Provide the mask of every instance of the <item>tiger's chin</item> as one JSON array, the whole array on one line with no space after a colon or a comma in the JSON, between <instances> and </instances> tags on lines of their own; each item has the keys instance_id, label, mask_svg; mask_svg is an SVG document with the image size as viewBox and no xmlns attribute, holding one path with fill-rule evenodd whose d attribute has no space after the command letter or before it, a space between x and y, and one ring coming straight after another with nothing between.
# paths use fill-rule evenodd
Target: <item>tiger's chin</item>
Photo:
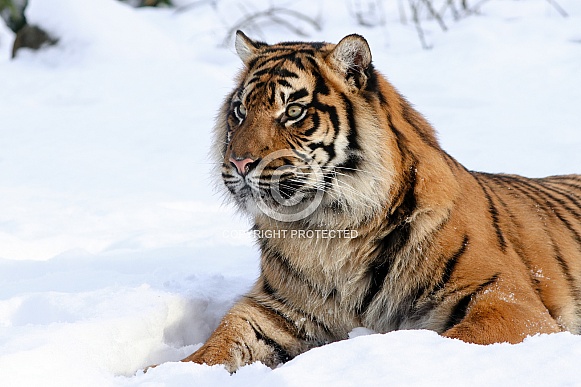
<instances>
[{"instance_id":1,"label":"tiger's chin","mask_svg":"<svg viewBox=\"0 0 581 387\"><path fill-rule=\"evenodd\" d=\"M282 194L268 190L256 190L246 186L232 194L234 200L240 211L255 219L268 217L271 221L276 221L288 223L293 222L307 221L316 213L321 211L320 207L324 201L325 193L321 190L300 190L291 194Z\"/></svg>"}]
</instances>

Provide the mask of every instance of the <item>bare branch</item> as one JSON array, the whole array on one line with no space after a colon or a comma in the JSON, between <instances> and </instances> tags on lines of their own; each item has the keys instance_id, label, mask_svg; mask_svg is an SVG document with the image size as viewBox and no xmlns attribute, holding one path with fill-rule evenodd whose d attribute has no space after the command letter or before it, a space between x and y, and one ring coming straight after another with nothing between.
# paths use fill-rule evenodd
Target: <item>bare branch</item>
<instances>
[{"instance_id":1,"label":"bare branch","mask_svg":"<svg viewBox=\"0 0 581 387\"><path fill-rule=\"evenodd\" d=\"M567 12L554 0L547 0L557 11L560 15L564 17L568 17L569 16Z\"/></svg>"},{"instance_id":2,"label":"bare branch","mask_svg":"<svg viewBox=\"0 0 581 387\"><path fill-rule=\"evenodd\" d=\"M398 8L400 16L400 22L405 25L406 23L407 25L407 20L405 12L405 8L402 2L404 0L398 0Z\"/></svg>"},{"instance_id":3,"label":"bare branch","mask_svg":"<svg viewBox=\"0 0 581 387\"><path fill-rule=\"evenodd\" d=\"M364 5L361 0L352 0L347 3L353 5L349 7L349 11L357 21L359 25L367 27L374 27L380 25L380 26L385 24L385 13L383 9L381 0L367 0Z\"/></svg>"},{"instance_id":4,"label":"bare branch","mask_svg":"<svg viewBox=\"0 0 581 387\"><path fill-rule=\"evenodd\" d=\"M427 44L425 38L423 29L420 22L418 9L417 5L413 0L409 0L409 4L412 12L412 19L416 28L416 30L418 34L419 39L423 49L431 49L431 46Z\"/></svg>"},{"instance_id":5,"label":"bare branch","mask_svg":"<svg viewBox=\"0 0 581 387\"><path fill-rule=\"evenodd\" d=\"M232 37L237 30L246 28L251 26L255 28L259 28L258 25L262 20L269 20L285 27L294 33L300 36L308 36L308 33L305 32L298 27L292 24L292 22L278 16L288 16L312 26L315 30L320 31L322 28L318 21L302 13L290 9L274 7L272 7L266 10L255 12L250 14L246 14L242 19L230 27L227 32L222 44L224 46L228 46Z\"/></svg>"},{"instance_id":6,"label":"bare branch","mask_svg":"<svg viewBox=\"0 0 581 387\"><path fill-rule=\"evenodd\" d=\"M431 0L421 0L425 5L430 13L438 22L440 26L443 31L447 31L447 28L443 21L443 20L438 12L436 12L432 5Z\"/></svg>"}]
</instances>

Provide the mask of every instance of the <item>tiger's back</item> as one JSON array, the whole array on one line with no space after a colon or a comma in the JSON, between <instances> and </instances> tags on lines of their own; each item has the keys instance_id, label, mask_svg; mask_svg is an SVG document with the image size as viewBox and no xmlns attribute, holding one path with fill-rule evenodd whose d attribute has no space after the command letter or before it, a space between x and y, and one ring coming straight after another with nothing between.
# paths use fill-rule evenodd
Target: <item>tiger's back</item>
<instances>
[{"instance_id":1,"label":"tiger's back","mask_svg":"<svg viewBox=\"0 0 581 387\"><path fill-rule=\"evenodd\" d=\"M575 333L581 333L581 175L554 176L537 179L532 179L514 175L474 173L474 175L485 192L497 238L497 244L501 250L512 250L514 255L518 256L530 278L530 283L552 316L562 328Z\"/></svg>"}]
</instances>

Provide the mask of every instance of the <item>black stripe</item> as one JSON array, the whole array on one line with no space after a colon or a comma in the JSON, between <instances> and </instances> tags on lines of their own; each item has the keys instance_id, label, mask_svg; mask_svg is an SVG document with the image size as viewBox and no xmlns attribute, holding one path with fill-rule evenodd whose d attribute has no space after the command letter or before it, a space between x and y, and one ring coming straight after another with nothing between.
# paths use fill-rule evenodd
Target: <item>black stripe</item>
<instances>
[{"instance_id":1,"label":"black stripe","mask_svg":"<svg viewBox=\"0 0 581 387\"><path fill-rule=\"evenodd\" d=\"M306 58L315 69L318 70L320 69L318 64L314 57L311 56L307 56Z\"/></svg>"},{"instance_id":2,"label":"black stripe","mask_svg":"<svg viewBox=\"0 0 581 387\"><path fill-rule=\"evenodd\" d=\"M318 112L315 111L311 116L311 119L313 127L309 129L304 132L304 135L309 137L313 135L319 128L320 124L320 118Z\"/></svg>"},{"instance_id":3,"label":"black stripe","mask_svg":"<svg viewBox=\"0 0 581 387\"><path fill-rule=\"evenodd\" d=\"M288 280L290 276L291 277L298 281L307 285L311 284L300 270L293 267L288 260L288 259L275 249L269 248L266 249L262 248L263 256L263 265L272 265L276 266L278 270L273 270L278 273L285 272L284 278ZM266 243L262 238L259 242L262 244Z\"/></svg>"},{"instance_id":4,"label":"black stripe","mask_svg":"<svg viewBox=\"0 0 581 387\"><path fill-rule=\"evenodd\" d=\"M307 59L313 67L310 72L315 79L315 86L313 94L329 95L330 91L329 87L327 86L326 81L320 72L319 66L315 59L307 55Z\"/></svg>"},{"instance_id":5,"label":"black stripe","mask_svg":"<svg viewBox=\"0 0 581 387\"><path fill-rule=\"evenodd\" d=\"M275 100L276 86L273 82L269 82L267 86L269 91L268 103L272 106L274 104Z\"/></svg>"},{"instance_id":6,"label":"black stripe","mask_svg":"<svg viewBox=\"0 0 581 387\"><path fill-rule=\"evenodd\" d=\"M289 42L282 42L272 45L265 49L261 50L262 52L269 53L273 53L282 52L287 53L284 55L296 55L297 53L309 55L315 55L315 50L319 50L325 43L312 42L314 43L306 42L291 41ZM310 48L305 48L306 45L310 46ZM297 47L291 47L293 46L299 46Z\"/></svg>"},{"instance_id":7,"label":"black stripe","mask_svg":"<svg viewBox=\"0 0 581 387\"><path fill-rule=\"evenodd\" d=\"M417 161L415 157L408 147L408 141L402 132L401 132L394 126L388 113L386 117L390 128L396 139L396 143L399 152L402 158L403 169L401 178L401 184L396 188L396 192L392 196L392 206L398 206L390 209L390 224L396 225L402 223L407 218L412 215L416 208L417 202L415 195L415 191L417 168L416 169Z\"/></svg>"},{"instance_id":8,"label":"black stripe","mask_svg":"<svg viewBox=\"0 0 581 387\"><path fill-rule=\"evenodd\" d=\"M257 70L253 73L251 74L255 77L260 77L271 72L273 68L273 66L275 66L278 64L276 63L270 63L270 60L269 60L263 64L260 65L263 66L267 63L270 65L260 70Z\"/></svg>"},{"instance_id":9,"label":"black stripe","mask_svg":"<svg viewBox=\"0 0 581 387\"><path fill-rule=\"evenodd\" d=\"M250 62L248 62L248 68L250 68L250 69L254 67L255 67L255 66L259 59L261 59L261 57L257 56L253 58L252 58Z\"/></svg>"},{"instance_id":10,"label":"black stripe","mask_svg":"<svg viewBox=\"0 0 581 387\"><path fill-rule=\"evenodd\" d=\"M370 305L381 291L389 274L393 264L398 254L408 243L411 233L411 223L406 221L416 209L417 201L415 194L416 178L416 167L413 165L407 169L403 178L404 183L399 191L395 195L396 200L400 198L398 207L394 209L389 216L388 223L395 228L379 242L376 249L377 253L377 258L371 262L366 275L370 277L369 286L360 306L360 313L364 313L368 309ZM403 314L410 309L414 300L412 299L405 305L400 305L399 311L391 316L391 323L397 326L402 319Z\"/></svg>"},{"instance_id":11,"label":"black stripe","mask_svg":"<svg viewBox=\"0 0 581 387\"><path fill-rule=\"evenodd\" d=\"M304 338L301 334L296 328L296 325L294 321L280 310L273 307L260 301L253 297L249 296L244 297L271 313L275 314L282 319L285 323L287 329L295 333L302 338ZM276 296L276 291L268 282L265 277L261 277L263 284L263 290L267 291L268 296L277 301L282 303Z\"/></svg>"},{"instance_id":12,"label":"black stripe","mask_svg":"<svg viewBox=\"0 0 581 387\"><path fill-rule=\"evenodd\" d=\"M489 213L492 219L493 226L495 230L496 235L499 246L502 252L506 252L507 247L507 243L499 223L499 213L492 199L492 198L488 192L489 188L484 185L480 178L480 174L476 173L472 173L477 183L479 184L486 199L487 200Z\"/></svg>"},{"instance_id":13,"label":"black stripe","mask_svg":"<svg viewBox=\"0 0 581 387\"><path fill-rule=\"evenodd\" d=\"M349 148L353 150L361 150L358 140L357 126L354 112L353 105L350 101L345 94L341 93L342 100L345 106L345 110L349 127L349 133L347 137L348 143Z\"/></svg>"},{"instance_id":14,"label":"black stripe","mask_svg":"<svg viewBox=\"0 0 581 387\"><path fill-rule=\"evenodd\" d=\"M245 87L247 87L253 83L258 82L259 82L260 78L261 77L253 76L248 82L247 80Z\"/></svg>"},{"instance_id":15,"label":"black stripe","mask_svg":"<svg viewBox=\"0 0 581 387\"><path fill-rule=\"evenodd\" d=\"M417 181L417 170L415 165L411 165L407 170L407 174L405 176L405 180L407 183L407 185L403 199L400 205L397 210L393 213L395 221L400 222L406 222L407 224L407 219L415 212L417 205L417 200L415 190L416 185Z\"/></svg>"},{"instance_id":16,"label":"black stripe","mask_svg":"<svg viewBox=\"0 0 581 387\"><path fill-rule=\"evenodd\" d=\"M251 105L253 101L255 101L260 93L256 91L261 88L265 83L266 82L260 81L255 84L251 91L247 94L246 95L244 99L242 99L242 95L240 93L239 97L241 100L241 104L242 102L245 106L249 106ZM235 119L235 122L238 123L238 120L235 116L233 111L232 110L232 114Z\"/></svg>"},{"instance_id":17,"label":"black stripe","mask_svg":"<svg viewBox=\"0 0 581 387\"><path fill-rule=\"evenodd\" d=\"M314 95L320 94L323 95L328 95L330 94L330 90L326 83L326 80L320 75L315 75L315 86L313 92Z\"/></svg>"},{"instance_id":18,"label":"black stripe","mask_svg":"<svg viewBox=\"0 0 581 387\"><path fill-rule=\"evenodd\" d=\"M289 70L282 68L279 65L272 70L273 75L275 75L286 78L299 78L298 74Z\"/></svg>"},{"instance_id":19,"label":"black stripe","mask_svg":"<svg viewBox=\"0 0 581 387\"><path fill-rule=\"evenodd\" d=\"M288 101L291 102L307 96L309 95L309 94L306 88L302 88L290 94Z\"/></svg>"},{"instance_id":20,"label":"black stripe","mask_svg":"<svg viewBox=\"0 0 581 387\"><path fill-rule=\"evenodd\" d=\"M378 242L376 249L377 253L376 257L369 265L366 271L366 277L369 277L369 284L366 292L358 309L358 313L364 313L382 289L397 254L407 243L409 239L411 231L411 226L409 222L405 222L393 230L386 236Z\"/></svg>"},{"instance_id":21,"label":"black stripe","mask_svg":"<svg viewBox=\"0 0 581 387\"><path fill-rule=\"evenodd\" d=\"M407 159L412 158L411 153L407 144L408 142L406 138L403 133L398 130L393 123L391 117L389 113L387 113L386 118L387 119L389 128L396 138L396 145L398 146L398 150L403 159L407 161Z\"/></svg>"},{"instance_id":22,"label":"black stripe","mask_svg":"<svg viewBox=\"0 0 581 387\"><path fill-rule=\"evenodd\" d=\"M272 268L273 272L284 273L286 274L280 277L286 280L293 279L310 288L311 293L316 294L326 294L325 290L321 288L319 284L311 280L299 269L294 267L284 255L277 250L268 246L268 238L263 238L259 240L262 252L262 266L267 265L275 266L277 268Z\"/></svg>"},{"instance_id":23,"label":"black stripe","mask_svg":"<svg viewBox=\"0 0 581 387\"><path fill-rule=\"evenodd\" d=\"M353 174L357 173L360 165L360 163L363 159L361 156L350 153L347 157L345 161L335 166L334 169L338 170L342 173L348 174L353 173Z\"/></svg>"},{"instance_id":24,"label":"black stripe","mask_svg":"<svg viewBox=\"0 0 581 387\"><path fill-rule=\"evenodd\" d=\"M248 357L248 362L254 362L255 360L253 352L245 341L239 339L235 339L234 342L235 345L245 352L244 354L249 356Z\"/></svg>"},{"instance_id":25,"label":"black stripe","mask_svg":"<svg viewBox=\"0 0 581 387\"><path fill-rule=\"evenodd\" d=\"M490 175L491 179L492 178L498 183L504 184L511 189L518 192L525 197L534 203L536 207L542 209L548 217L548 213L547 211L553 207L548 205L538 197L538 193L530 190L530 189L521 185L517 179L511 176L507 175Z\"/></svg>"},{"instance_id":26,"label":"black stripe","mask_svg":"<svg viewBox=\"0 0 581 387\"><path fill-rule=\"evenodd\" d=\"M283 42L275 44L279 46L291 46L295 45L302 46L307 45L311 47L312 47L312 49L305 49L303 48L296 51L303 52L310 52L314 54L314 53L313 49L319 50L324 47L327 43L323 42L304 42L291 41L287 42Z\"/></svg>"},{"instance_id":27,"label":"black stripe","mask_svg":"<svg viewBox=\"0 0 581 387\"><path fill-rule=\"evenodd\" d=\"M313 106L319 111L327 114L331 123L332 127L328 129L332 130L333 138L331 142L327 145L320 142L308 145L313 150L323 147L325 151L329 154L329 160L331 160L336 156L335 145L335 141L340 124L339 117L336 106L327 105L323 103L313 101Z\"/></svg>"},{"instance_id":28,"label":"black stripe","mask_svg":"<svg viewBox=\"0 0 581 387\"><path fill-rule=\"evenodd\" d=\"M242 86L244 85L240 85L237 90L235 90L232 94L232 96L227 100L230 100L231 104L233 102L232 99L235 94L240 100L242 97L242 95L245 89L246 88Z\"/></svg>"},{"instance_id":29,"label":"black stripe","mask_svg":"<svg viewBox=\"0 0 581 387\"><path fill-rule=\"evenodd\" d=\"M290 83L284 79L279 79L278 78L277 83L280 85L284 87L292 87Z\"/></svg>"},{"instance_id":30,"label":"black stripe","mask_svg":"<svg viewBox=\"0 0 581 387\"><path fill-rule=\"evenodd\" d=\"M569 194L573 195L578 198L581 199L581 186L578 186L574 184L565 182L548 182L551 184L557 185L562 189L569 189Z\"/></svg>"},{"instance_id":31,"label":"black stripe","mask_svg":"<svg viewBox=\"0 0 581 387\"><path fill-rule=\"evenodd\" d=\"M347 81L352 80L353 80L355 86L359 91L362 87L362 81L364 81L361 72L357 69L352 68L348 68L347 71Z\"/></svg>"},{"instance_id":32,"label":"black stripe","mask_svg":"<svg viewBox=\"0 0 581 387\"><path fill-rule=\"evenodd\" d=\"M444 327L444 331L445 331L453 327L462 321L466 316L470 302L471 302L474 296L483 290L497 281L499 276L499 272L490 278L486 281L478 286L474 291L460 298L452 309L447 321Z\"/></svg>"},{"instance_id":33,"label":"black stripe","mask_svg":"<svg viewBox=\"0 0 581 387\"><path fill-rule=\"evenodd\" d=\"M466 168L464 167L455 159L446 152L442 150L444 157L444 158L450 169L455 178L457 176L456 172L459 170L466 170Z\"/></svg>"},{"instance_id":34,"label":"black stripe","mask_svg":"<svg viewBox=\"0 0 581 387\"><path fill-rule=\"evenodd\" d=\"M275 290L270 283L266 278L264 275L264 273L263 272L261 276L262 282L262 288L263 292L264 292L271 297L275 298Z\"/></svg>"},{"instance_id":35,"label":"black stripe","mask_svg":"<svg viewBox=\"0 0 581 387\"><path fill-rule=\"evenodd\" d=\"M556 175L550 176L540 179L541 180L554 180L561 181L568 180L566 181L572 180L581 184L581 175L574 174L572 175Z\"/></svg>"},{"instance_id":36,"label":"black stripe","mask_svg":"<svg viewBox=\"0 0 581 387\"><path fill-rule=\"evenodd\" d=\"M287 299L279 294L279 293L269 282L263 274L260 277L263 282L262 289L271 300L279 304L284 308L289 310L302 318L303 317L307 317L309 321L313 323L324 332L324 334L330 337L334 336L331 329L324 323L310 313L308 313L296 305L289 303ZM295 323L289 319L275 308L267 305L252 298L255 301L266 308L270 309L279 314L292 324L290 325L296 327ZM336 297L337 292L334 288L329 295L324 299L327 300ZM303 335L309 335L305 332L296 332L302 338L307 338Z\"/></svg>"},{"instance_id":37,"label":"black stripe","mask_svg":"<svg viewBox=\"0 0 581 387\"><path fill-rule=\"evenodd\" d=\"M328 145L326 145L320 142L316 142L318 143L314 143L308 144L308 148L314 151L318 149L323 149L329 156L329 160L332 160L336 155L336 153L334 147L335 146L334 142L332 142Z\"/></svg>"},{"instance_id":38,"label":"black stripe","mask_svg":"<svg viewBox=\"0 0 581 387\"><path fill-rule=\"evenodd\" d=\"M540 285L539 279L534 276L535 266L532 262L526 249L518 242L511 244L517 254L528 269L530 282L538 294L542 294L543 290ZM514 233L509 227L508 236L509 234L509 241L511 241L510 235L520 235L527 232L523 230L524 227L521 221L515 216L510 207L506 204L497 191L492 191L508 215L511 221L511 225L516 229ZM498 175L492 174L486 174L499 188L506 190L512 190L513 193L514 186L506 181L498 178ZM545 226L544 228L545 233L548 233Z\"/></svg>"},{"instance_id":39,"label":"black stripe","mask_svg":"<svg viewBox=\"0 0 581 387\"><path fill-rule=\"evenodd\" d=\"M254 77L260 77L263 75L268 73L272 71L273 67L271 66L264 68L260 70L255 71L253 74Z\"/></svg>"},{"instance_id":40,"label":"black stripe","mask_svg":"<svg viewBox=\"0 0 581 387\"><path fill-rule=\"evenodd\" d=\"M439 145L436 140L431 133L427 133L421 128L428 125L428 123L424 121L422 116L410 106L408 102L402 97L401 108L402 106L402 115L405 121L411 126L422 141L431 147L439 150L440 149Z\"/></svg>"},{"instance_id":41,"label":"black stripe","mask_svg":"<svg viewBox=\"0 0 581 387\"><path fill-rule=\"evenodd\" d=\"M554 216L557 217L570 232L573 236L578 246L578 250L581 251L581 236L578 231L574 228L568 220L564 218L559 208L563 208L570 213L577 214L577 212L568 207L563 201L555 197L545 190L542 189L538 186L533 185L525 178L514 176L499 175L502 177L507 178L511 178L515 184L528 188L529 192L534 192L538 197L542 197L543 203L539 203L541 207L549 209ZM555 201L559 206L555 205ZM551 214L547 212L549 216Z\"/></svg>"},{"instance_id":42,"label":"black stripe","mask_svg":"<svg viewBox=\"0 0 581 387\"><path fill-rule=\"evenodd\" d=\"M390 219L390 224L399 224L407 217L411 216L416 207L417 203L415 196L415 191L417 168L416 169L417 161L414 155L410 150L408 146L408 141L404 134L397 129L393 124L389 112L386 117L390 128L396 139L396 144L402 159L403 166L401 179L402 183L397 187L397 191L393 195L392 206L396 205L399 207L390 209L391 214Z\"/></svg>"},{"instance_id":43,"label":"black stripe","mask_svg":"<svg viewBox=\"0 0 581 387\"><path fill-rule=\"evenodd\" d=\"M472 299L476 292L473 292L461 298L460 299L453 308L444 326L444 332L456 325L464 319L467 313L467 309Z\"/></svg>"},{"instance_id":44,"label":"black stripe","mask_svg":"<svg viewBox=\"0 0 581 387\"><path fill-rule=\"evenodd\" d=\"M577 199L576 195L572 192L566 191L561 188L553 187L549 186L551 185L543 184L541 181L541 186L545 189L560 195L563 196L570 201L570 203L579 208L581 208L581 200ZM572 210L576 217L581 220L581 214L576 211L576 209ZM564 201L563 204L565 205ZM571 196L574 195L576 196Z\"/></svg>"},{"instance_id":45,"label":"black stripe","mask_svg":"<svg viewBox=\"0 0 581 387\"><path fill-rule=\"evenodd\" d=\"M569 293L574 302L575 306L575 314L580 317L581 311L581 289L579 285L574 277L571 273L571 269L567 263L564 259L560 250L551 237L551 242L553 246L555 254L555 259L557 262L569 287Z\"/></svg>"},{"instance_id":46,"label":"black stripe","mask_svg":"<svg viewBox=\"0 0 581 387\"><path fill-rule=\"evenodd\" d=\"M431 293L434 294L440 290L444 288L449 281L457 265L459 259L466 253L469 243L469 238L466 234L463 239L462 243L460 247L451 257L447 259L443 272L442 276L439 281L433 289Z\"/></svg>"},{"instance_id":47,"label":"black stripe","mask_svg":"<svg viewBox=\"0 0 581 387\"><path fill-rule=\"evenodd\" d=\"M562 272L572 291L571 294L573 298L577 301L577 305L579 308L579 295L581 295L581 291L580 291L575 279L571 273L571 269L567 263L564 259L560 250L557 244L551 238L551 242L553 245L555 252L555 258Z\"/></svg>"},{"instance_id":48,"label":"black stripe","mask_svg":"<svg viewBox=\"0 0 581 387\"><path fill-rule=\"evenodd\" d=\"M249 321L249 323L253 330L258 341L263 341L267 346L271 347L279 363L285 363L293 358L280 344L273 339L269 337L257 326L253 322Z\"/></svg>"},{"instance_id":49,"label":"black stripe","mask_svg":"<svg viewBox=\"0 0 581 387\"><path fill-rule=\"evenodd\" d=\"M365 74L367 78L367 80L365 90L366 92L374 94L381 94L379 87L378 77L373 65L371 63L365 71Z\"/></svg>"},{"instance_id":50,"label":"black stripe","mask_svg":"<svg viewBox=\"0 0 581 387\"><path fill-rule=\"evenodd\" d=\"M553 250L553 257L557 263L565 279L569 285L569 292L575 303L578 315L581 310L581 289L575 278L571 273L571 269L563 257L562 253L545 223L543 221L543 229L550 241L550 244ZM537 208L541 208L547 217L550 216L550 213L555 213L553 207L549 204L548 208L546 207L546 203L540 202L536 199L542 200L537 197L533 197L532 193L538 196L541 194L537 190L533 190L533 186L523 186L519 184L520 180L513 176L498 175L496 178L509 184L510 187L524 195L536 204Z\"/></svg>"},{"instance_id":51,"label":"black stripe","mask_svg":"<svg viewBox=\"0 0 581 387\"><path fill-rule=\"evenodd\" d=\"M265 70L262 68L266 66L273 69L276 66L282 66L285 62L289 61L294 63L296 57L297 51L292 51L290 52L283 53L276 55L263 57L259 57L258 60L254 61L253 66L249 66L249 68L254 68L259 71ZM259 74L262 75L269 71ZM300 65L296 67L300 69Z\"/></svg>"},{"instance_id":52,"label":"black stripe","mask_svg":"<svg viewBox=\"0 0 581 387\"><path fill-rule=\"evenodd\" d=\"M332 124L333 130L337 130L338 129L340 124L339 119L339 117L337 113L337 109L335 106L329 105L324 104L319 102L314 103L314 107L320 111L327 113Z\"/></svg>"},{"instance_id":53,"label":"black stripe","mask_svg":"<svg viewBox=\"0 0 581 387\"><path fill-rule=\"evenodd\" d=\"M293 61L296 66L299 70L304 71L305 69L305 68L300 57L299 56L295 56L293 59Z\"/></svg>"},{"instance_id":54,"label":"black stripe","mask_svg":"<svg viewBox=\"0 0 581 387\"><path fill-rule=\"evenodd\" d=\"M288 47L282 47L281 48L282 44L275 44L277 45L272 45L262 50L261 49L262 53L269 54L283 52L286 54L284 55L290 55L295 51Z\"/></svg>"},{"instance_id":55,"label":"black stripe","mask_svg":"<svg viewBox=\"0 0 581 387\"><path fill-rule=\"evenodd\" d=\"M571 191L571 193L577 195L575 196L580 196L581 194L581 184L579 185L575 183L568 181L564 181L570 179L558 179L559 176L554 176L550 178L546 178L546 180L546 182L563 186L566 186L577 190L580 192L575 192ZM541 179L541 180L545 180L545 179Z\"/></svg>"}]
</instances>

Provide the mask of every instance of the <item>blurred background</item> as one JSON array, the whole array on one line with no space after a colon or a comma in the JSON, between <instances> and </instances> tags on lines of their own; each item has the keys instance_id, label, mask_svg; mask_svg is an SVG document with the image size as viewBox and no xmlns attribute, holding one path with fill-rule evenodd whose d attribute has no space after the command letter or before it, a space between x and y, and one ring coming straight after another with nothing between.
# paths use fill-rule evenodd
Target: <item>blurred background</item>
<instances>
[{"instance_id":1,"label":"blurred background","mask_svg":"<svg viewBox=\"0 0 581 387\"><path fill-rule=\"evenodd\" d=\"M505 17L516 17L530 15L540 11L547 16L556 15L566 18L570 12L576 12L580 6L569 0L405 0L298 0L292 1L258 0L247 1L235 0L117 0L132 7L139 8L147 7L171 10L178 19L180 14L188 13L197 17L198 23L204 24L199 33L212 35L218 44L227 48L236 29L245 30L249 34L264 40L274 30L282 31L285 37L293 37L305 39L316 38L327 27L342 21L343 27L352 26L382 29L385 34L389 25L397 23L409 26L415 31L420 46L425 49L431 48L433 43L428 37L435 26L443 32L453 27L454 23L471 16L485 15L491 10L496 11L500 6L506 12ZM53 44L57 42L42 27L29 22L26 17L27 0L0 0L0 13L8 28L16 34L16 48L23 47L39 48L43 44ZM338 18L336 14L344 14L344 18Z\"/></svg>"}]
</instances>

